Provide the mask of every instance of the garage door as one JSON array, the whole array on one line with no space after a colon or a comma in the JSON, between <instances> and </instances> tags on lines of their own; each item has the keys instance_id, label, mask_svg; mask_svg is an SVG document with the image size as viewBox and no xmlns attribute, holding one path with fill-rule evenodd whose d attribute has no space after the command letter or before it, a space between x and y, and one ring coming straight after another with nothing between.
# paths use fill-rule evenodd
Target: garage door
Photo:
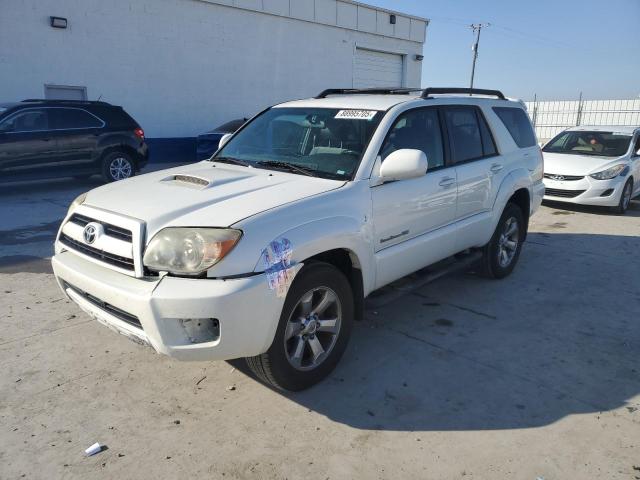
<instances>
[{"instance_id":1,"label":"garage door","mask_svg":"<svg viewBox=\"0 0 640 480\"><path fill-rule=\"evenodd\" d=\"M354 71L353 88L381 87L399 87L403 86L403 55L387 53L358 48L356 52Z\"/></svg>"}]
</instances>

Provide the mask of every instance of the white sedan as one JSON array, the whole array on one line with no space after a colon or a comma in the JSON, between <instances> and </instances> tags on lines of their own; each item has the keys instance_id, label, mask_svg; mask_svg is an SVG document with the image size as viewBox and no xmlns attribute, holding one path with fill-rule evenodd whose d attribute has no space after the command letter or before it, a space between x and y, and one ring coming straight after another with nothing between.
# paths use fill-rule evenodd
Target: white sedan
<instances>
[{"instance_id":1,"label":"white sedan","mask_svg":"<svg viewBox=\"0 0 640 480\"><path fill-rule=\"evenodd\" d=\"M544 178L545 190L544 199L578 204L613 207L615 211L622 214L626 211L632 198L640 195L640 127L611 127L581 126L565 130L546 144L543 149L545 168Z\"/></svg>"}]
</instances>

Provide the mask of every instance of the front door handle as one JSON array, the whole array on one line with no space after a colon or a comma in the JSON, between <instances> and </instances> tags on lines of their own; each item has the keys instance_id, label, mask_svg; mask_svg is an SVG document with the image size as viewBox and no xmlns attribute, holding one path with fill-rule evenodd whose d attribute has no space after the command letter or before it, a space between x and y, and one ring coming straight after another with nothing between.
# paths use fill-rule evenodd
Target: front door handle
<instances>
[{"instance_id":1,"label":"front door handle","mask_svg":"<svg viewBox=\"0 0 640 480\"><path fill-rule=\"evenodd\" d=\"M439 186L444 187L448 187L452 186L455 182L456 181L455 178L449 177L445 177L441 179L439 183Z\"/></svg>"},{"instance_id":2,"label":"front door handle","mask_svg":"<svg viewBox=\"0 0 640 480\"><path fill-rule=\"evenodd\" d=\"M496 163L492 164L490 168L491 172L495 174L499 172L504 168L502 164L501 164Z\"/></svg>"}]
</instances>

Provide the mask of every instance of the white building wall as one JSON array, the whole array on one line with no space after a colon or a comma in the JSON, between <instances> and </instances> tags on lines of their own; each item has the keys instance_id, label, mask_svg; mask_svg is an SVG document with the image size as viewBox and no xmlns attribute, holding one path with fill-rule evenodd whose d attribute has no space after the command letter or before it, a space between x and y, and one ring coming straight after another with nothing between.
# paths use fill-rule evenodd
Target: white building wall
<instances>
[{"instance_id":1,"label":"white building wall","mask_svg":"<svg viewBox=\"0 0 640 480\"><path fill-rule=\"evenodd\" d=\"M349 1L317 0L0 0L0 102L43 97L45 84L86 86L89 100L100 98L111 103L121 105L139 121L150 137L187 137L196 135L230 119L251 115L272 104L285 100L312 96L327 87L352 87L355 50L359 47L404 55L404 86L420 86L422 64L413 57L422 53L427 21L398 14L396 26L389 23L389 12ZM49 27L49 16L67 17L69 25L66 31Z\"/></svg>"}]
</instances>

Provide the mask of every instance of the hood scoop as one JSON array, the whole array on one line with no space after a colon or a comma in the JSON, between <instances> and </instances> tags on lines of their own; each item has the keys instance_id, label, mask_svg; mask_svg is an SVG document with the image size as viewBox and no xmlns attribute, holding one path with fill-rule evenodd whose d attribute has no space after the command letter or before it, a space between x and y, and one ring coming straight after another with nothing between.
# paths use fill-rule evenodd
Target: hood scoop
<instances>
[{"instance_id":1,"label":"hood scoop","mask_svg":"<svg viewBox=\"0 0 640 480\"><path fill-rule=\"evenodd\" d=\"M177 174L170 177L164 179L164 181L175 182L181 184L184 186L195 188L201 188L203 189L209 187L213 183L211 180L201 177L191 175L181 174Z\"/></svg>"}]
</instances>

